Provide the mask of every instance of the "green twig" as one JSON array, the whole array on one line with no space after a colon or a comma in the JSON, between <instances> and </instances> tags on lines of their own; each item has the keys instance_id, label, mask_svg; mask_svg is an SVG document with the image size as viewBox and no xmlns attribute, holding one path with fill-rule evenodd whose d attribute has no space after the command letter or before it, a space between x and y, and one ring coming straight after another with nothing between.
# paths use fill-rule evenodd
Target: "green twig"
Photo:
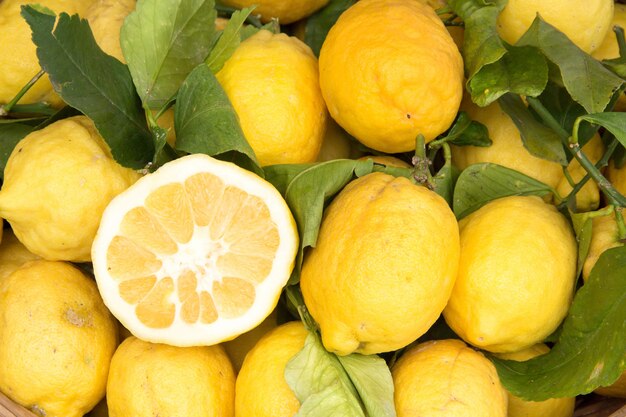
<instances>
[{"instance_id":1,"label":"green twig","mask_svg":"<svg viewBox=\"0 0 626 417\"><path fill-rule=\"evenodd\" d=\"M6 116L13 108L18 102L29 90L45 73L42 69L17 93L17 94L12 100L5 104L0 106L0 116Z\"/></svg>"},{"instance_id":2,"label":"green twig","mask_svg":"<svg viewBox=\"0 0 626 417\"><path fill-rule=\"evenodd\" d=\"M415 183L423 185L432 190L434 186L433 185L432 176L430 169L431 162L426 155L426 150L425 139L423 135L419 134L416 139L416 146L415 153L412 159L413 169L413 180Z\"/></svg>"}]
</instances>

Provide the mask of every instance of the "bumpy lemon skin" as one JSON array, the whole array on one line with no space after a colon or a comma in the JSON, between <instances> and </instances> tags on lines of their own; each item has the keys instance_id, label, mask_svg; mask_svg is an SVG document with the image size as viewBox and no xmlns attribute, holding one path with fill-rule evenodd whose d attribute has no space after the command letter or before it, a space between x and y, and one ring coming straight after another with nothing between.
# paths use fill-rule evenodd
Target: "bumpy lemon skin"
<instances>
[{"instance_id":1,"label":"bumpy lemon skin","mask_svg":"<svg viewBox=\"0 0 626 417\"><path fill-rule=\"evenodd\" d=\"M572 417L574 412L575 404L575 397L563 398L554 398L540 402L526 401L517 397L509 392L507 392L508 396L508 417ZM548 353L550 349L544 344L536 344L526 349L516 352L496 354L497 357L508 360L523 361Z\"/></svg>"},{"instance_id":2,"label":"bumpy lemon skin","mask_svg":"<svg viewBox=\"0 0 626 417\"><path fill-rule=\"evenodd\" d=\"M184 348L146 342L131 336L122 342L113 356L107 386L107 403L110 417L130 417L141 416L232 417L234 413L234 396L235 376L229 359L220 345Z\"/></svg>"},{"instance_id":3,"label":"bumpy lemon skin","mask_svg":"<svg viewBox=\"0 0 626 417\"><path fill-rule=\"evenodd\" d=\"M254 151L261 165L315 162L325 133L327 113L319 85L319 77L317 60L308 46L296 38L261 30L242 43L217 74L217 78L228 96L238 116L244 134Z\"/></svg>"},{"instance_id":4,"label":"bumpy lemon skin","mask_svg":"<svg viewBox=\"0 0 626 417\"><path fill-rule=\"evenodd\" d=\"M320 324L322 341L327 350L342 355L353 353L370 354L396 350L409 344L426 332L439 316L447 301L456 276L459 251L457 222L446 202L434 192L413 184L407 178L398 178L382 173L372 173L351 182L343 189L326 210L315 247L307 255L303 264L300 283L305 302L312 316Z\"/></svg>"},{"instance_id":5,"label":"bumpy lemon skin","mask_svg":"<svg viewBox=\"0 0 626 417\"><path fill-rule=\"evenodd\" d=\"M411 0L362 0L344 12L329 32L320 52L320 85L331 116L349 133L368 147L388 153L395 153L414 150L417 135L422 134L428 142L447 129L453 121L458 111L463 89L463 62L457 47L439 18L430 6Z\"/></svg>"},{"instance_id":6,"label":"bumpy lemon skin","mask_svg":"<svg viewBox=\"0 0 626 417\"><path fill-rule=\"evenodd\" d=\"M534 196L522 197L514 196L494 200L460 221L461 253L458 275L451 297L443 313L447 323L465 341L482 349L494 352L508 352L521 350L542 341L555 330L567 313L573 294L576 270L577 246L571 227L555 207Z\"/></svg>"},{"instance_id":7,"label":"bumpy lemon skin","mask_svg":"<svg viewBox=\"0 0 626 417\"><path fill-rule=\"evenodd\" d=\"M291 417L297 413L300 407L300 403L286 381L284 376L285 368L289 360L303 348L308 333L300 321L284 324L274 329L261 338L253 348L246 356L236 382L235 417Z\"/></svg>"},{"instance_id":8,"label":"bumpy lemon skin","mask_svg":"<svg viewBox=\"0 0 626 417\"><path fill-rule=\"evenodd\" d=\"M2 233L2 241L0 244L0 280L5 277L8 276L24 264L41 258L32 253L22 245L14 234L9 228Z\"/></svg>"},{"instance_id":9,"label":"bumpy lemon skin","mask_svg":"<svg viewBox=\"0 0 626 417\"><path fill-rule=\"evenodd\" d=\"M0 4L0 52L0 97L0 104L8 103L32 77L36 75L41 69L36 54L36 48L32 40L30 27L20 14L21 6L27 4L39 4L48 8L57 13L65 12L71 15L76 13L83 15L93 0L3 0ZM46 102L56 107L60 107L63 103L60 97L54 92L48 76L44 74L20 100L19 104L27 104L37 102Z\"/></svg>"},{"instance_id":10,"label":"bumpy lemon skin","mask_svg":"<svg viewBox=\"0 0 626 417\"><path fill-rule=\"evenodd\" d=\"M222 0L221 3L228 6L240 8L256 6L252 14L258 14L263 22L268 22L273 18L277 18L280 24L287 24L295 22L312 14L327 4L330 0L292 0L288 1L280 0Z\"/></svg>"},{"instance_id":11,"label":"bumpy lemon skin","mask_svg":"<svg viewBox=\"0 0 626 417\"><path fill-rule=\"evenodd\" d=\"M5 169L4 183L0 192L0 215L10 223L16 236L29 250L45 259L83 262L90 261L91 246L97 230L103 210L112 198L127 188L141 176L134 171L121 166L113 158L107 144L97 131L92 121L83 115L58 121L42 129L29 134L17 144L10 156Z\"/></svg>"},{"instance_id":12,"label":"bumpy lemon skin","mask_svg":"<svg viewBox=\"0 0 626 417\"><path fill-rule=\"evenodd\" d=\"M407 350L393 366L392 373L395 388L394 401L398 417L507 417L507 398L505 389L501 385L495 368L491 362L480 353L470 348L458 340L436 340L420 344Z\"/></svg>"},{"instance_id":13,"label":"bumpy lemon skin","mask_svg":"<svg viewBox=\"0 0 626 417\"><path fill-rule=\"evenodd\" d=\"M614 0L509 0L499 16L497 22L498 32L503 39L511 44L515 44L531 25L537 14L544 20L562 32L571 39L573 43L587 53L591 53L601 45L610 27L614 9Z\"/></svg>"},{"instance_id":14,"label":"bumpy lemon skin","mask_svg":"<svg viewBox=\"0 0 626 417\"><path fill-rule=\"evenodd\" d=\"M116 323L102 301L94 282L68 263L45 261L28 262L8 276L0 279L0 341L0 390L18 403L40 415L48 417L80 417L96 405L104 396L110 361L117 345L117 330Z\"/></svg>"}]
</instances>

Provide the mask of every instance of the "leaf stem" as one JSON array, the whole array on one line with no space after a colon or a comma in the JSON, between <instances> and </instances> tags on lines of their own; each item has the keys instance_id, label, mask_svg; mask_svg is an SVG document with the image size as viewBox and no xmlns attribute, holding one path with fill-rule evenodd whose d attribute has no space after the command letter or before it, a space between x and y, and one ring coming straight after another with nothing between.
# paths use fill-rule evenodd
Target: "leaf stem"
<instances>
[{"instance_id":1,"label":"leaf stem","mask_svg":"<svg viewBox=\"0 0 626 417\"><path fill-rule=\"evenodd\" d=\"M432 176L430 169L431 162L426 155L426 150L425 139L423 135L419 134L416 139L416 146L415 153L412 159L413 169L413 178L416 183L423 185L432 190L434 188Z\"/></svg>"},{"instance_id":2,"label":"leaf stem","mask_svg":"<svg viewBox=\"0 0 626 417\"><path fill-rule=\"evenodd\" d=\"M40 70L16 95L13 99L6 104L0 106L0 116L6 116L18 102L28 91L45 73L43 70Z\"/></svg>"}]
</instances>

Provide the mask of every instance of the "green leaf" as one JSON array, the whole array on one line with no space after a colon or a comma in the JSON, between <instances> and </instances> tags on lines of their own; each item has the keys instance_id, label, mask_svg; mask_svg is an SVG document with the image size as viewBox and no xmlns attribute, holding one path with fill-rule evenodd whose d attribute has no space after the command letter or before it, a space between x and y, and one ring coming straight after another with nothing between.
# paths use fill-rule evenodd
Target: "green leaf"
<instances>
[{"instance_id":1,"label":"green leaf","mask_svg":"<svg viewBox=\"0 0 626 417\"><path fill-rule=\"evenodd\" d=\"M385 361L376 355L369 355L352 354L345 356L336 356L356 389L369 416L384 417L396 417L394 401L394 386L390 370Z\"/></svg>"},{"instance_id":2,"label":"green leaf","mask_svg":"<svg viewBox=\"0 0 626 417\"><path fill-rule=\"evenodd\" d=\"M219 38L206 61L206 63L213 73L217 73L238 47L240 43L240 33L247 18L255 8L253 7L235 11L230 18L226 27Z\"/></svg>"},{"instance_id":3,"label":"green leaf","mask_svg":"<svg viewBox=\"0 0 626 417\"><path fill-rule=\"evenodd\" d=\"M499 99L499 103L502 110L508 114L519 130L525 148L534 156L559 163L564 166L568 164L568 159L559 136L555 131L549 128L536 119L528 109L521 99L521 98L512 94L507 94Z\"/></svg>"},{"instance_id":4,"label":"green leaf","mask_svg":"<svg viewBox=\"0 0 626 417\"><path fill-rule=\"evenodd\" d=\"M327 352L316 334L310 332L305 342L304 348L287 363L284 374L286 381L302 405L295 417L323 417L335 415L345 417L365 417L365 414L359 402L357 392L338 359L336 355Z\"/></svg>"},{"instance_id":5,"label":"green leaf","mask_svg":"<svg viewBox=\"0 0 626 417\"><path fill-rule=\"evenodd\" d=\"M143 102L153 109L159 109L174 96L189 73L207 58L209 54L215 30L216 13L213 0L138 0L135 11L127 17L121 30L121 46L137 90Z\"/></svg>"},{"instance_id":6,"label":"green leaf","mask_svg":"<svg viewBox=\"0 0 626 417\"><path fill-rule=\"evenodd\" d=\"M489 137L487 127L479 122L472 120L466 112L460 111L456 120L446 136L442 139L438 139L437 142L444 141L459 146L472 146L487 147L493 143Z\"/></svg>"},{"instance_id":7,"label":"green leaf","mask_svg":"<svg viewBox=\"0 0 626 417\"><path fill-rule=\"evenodd\" d=\"M447 161L433 177L434 191L447 201L448 205L452 206L453 202L454 190L456 182L460 174L459 170Z\"/></svg>"},{"instance_id":8,"label":"green leaf","mask_svg":"<svg viewBox=\"0 0 626 417\"><path fill-rule=\"evenodd\" d=\"M31 126L19 123L12 123L10 124L0 124L0 175L4 178L4 170L10 155L18 142L35 129Z\"/></svg>"},{"instance_id":9,"label":"green leaf","mask_svg":"<svg viewBox=\"0 0 626 417\"><path fill-rule=\"evenodd\" d=\"M504 386L515 395L527 400L542 401L549 398L570 397L591 392L595 388L612 384L626 368L626 290L626 246L606 250L600 257L587 281L576 294L558 341L548 354L523 362L508 361L492 358Z\"/></svg>"},{"instance_id":10,"label":"green leaf","mask_svg":"<svg viewBox=\"0 0 626 417\"><path fill-rule=\"evenodd\" d=\"M218 157L223 154L229 159L237 158L233 152L250 161L251 166L256 167L255 172L262 174L255 156L254 152L246 140L239 124L237 116L226 94L220 85L215 76L205 64L201 64L191 72L180 88L175 109L175 130L177 135L176 149L191 153L201 153Z\"/></svg>"},{"instance_id":11,"label":"green leaf","mask_svg":"<svg viewBox=\"0 0 626 417\"><path fill-rule=\"evenodd\" d=\"M570 211L569 214L573 224L577 242L578 243L577 270L576 276L578 277L582 271L586 259L589 252L592 235L592 216L589 212L581 213L577 213Z\"/></svg>"},{"instance_id":12,"label":"green leaf","mask_svg":"<svg viewBox=\"0 0 626 417\"><path fill-rule=\"evenodd\" d=\"M581 121L586 121L593 124L600 125L613 134L618 141L624 146L626 147L626 113L622 112L606 112L604 113L590 114L579 117L577 123Z\"/></svg>"},{"instance_id":13,"label":"green leaf","mask_svg":"<svg viewBox=\"0 0 626 417\"><path fill-rule=\"evenodd\" d=\"M330 29L336 22L343 12L356 3L356 0L331 0L326 6L309 17L307 20L305 28L304 41L312 50L317 57L324 41Z\"/></svg>"},{"instance_id":14,"label":"green leaf","mask_svg":"<svg viewBox=\"0 0 626 417\"><path fill-rule=\"evenodd\" d=\"M87 21L76 15L70 17L64 13L60 15L55 27L55 17L41 13L29 6L22 6L22 14L32 29L34 42L37 47L37 55L42 68L48 73L55 90L66 103L79 110L93 120L98 130L108 144L115 159L124 166L135 168L143 168L152 158L154 151L150 133L147 127L144 115L127 67L100 50L93 37Z\"/></svg>"},{"instance_id":15,"label":"green leaf","mask_svg":"<svg viewBox=\"0 0 626 417\"><path fill-rule=\"evenodd\" d=\"M471 165L461 172L455 187L453 209L456 216L460 220L489 202L498 198L509 196L531 195L544 196L555 191L543 183L514 170L493 163L482 163Z\"/></svg>"},{"instance_id":16,"label":"green leaf","mask_svg":"<svg viewBox=\"0 0 626 417\"><path fill-rule=\"evenodd\" d=\"M580 49L564 34L537 16L528 30L518 42L516 46L533 46L539 48L544 55L548 59L558 67L565 87L575 101L582 105L588 113L602 112L610 102L615 92L623 86L624 81L606 68L598 61Z\"/></svg>"}]
</instances>

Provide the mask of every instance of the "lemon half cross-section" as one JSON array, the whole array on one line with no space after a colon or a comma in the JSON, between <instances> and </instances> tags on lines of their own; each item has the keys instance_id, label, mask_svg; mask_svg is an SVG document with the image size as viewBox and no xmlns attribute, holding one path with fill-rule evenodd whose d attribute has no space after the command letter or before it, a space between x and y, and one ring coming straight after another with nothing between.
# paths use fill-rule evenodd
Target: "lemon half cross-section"
<instances>
[{"instance_id":1,"label":"lemon half cross-section","mask_svg":"<svg viewBox=\"0 0 626 417\"><path fill-rule=\"evenodd\" d=\"M136 336L147 341L178 346L209 345L229 340L255 327L273 310L293 268L298 242L296 225L285 201L273 186L254 174L231 163L220 161L205 155L198 154L183 157L168 163L141 179L113 200L105 210L92 250L92 259L97 283L105 303L122 324Z\"/></svg>"}]
</instances>

